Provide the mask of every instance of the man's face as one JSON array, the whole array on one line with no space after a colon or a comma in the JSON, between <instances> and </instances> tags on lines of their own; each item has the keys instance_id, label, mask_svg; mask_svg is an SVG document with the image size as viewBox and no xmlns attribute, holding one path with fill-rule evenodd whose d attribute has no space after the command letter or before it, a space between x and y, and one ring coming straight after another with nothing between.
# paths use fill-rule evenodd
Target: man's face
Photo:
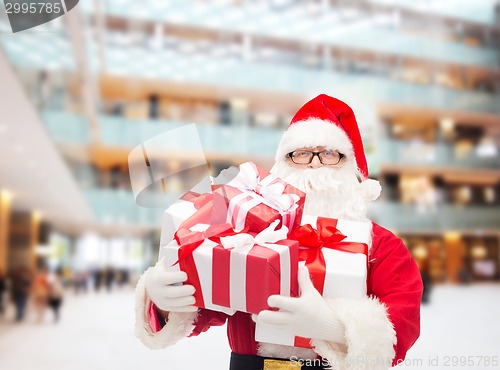
<instances>
[{"instance_id":1,"label":"man's face","mask_svg":"<svg viewBox=\"0 0 500 370\"><path fill-rule=\"evenodd\" d=\"M333 188L337 188L341 185L350 188L358 184L356 173L355 162L347 157L342 153L323 146L317 146L315 147L301 147L287 154L284 161L277 161L270 172L283 179L292 185L307 193L322 191L327 191L331 194L335 192Z\"/></svg>"},{"instance_id":2,"label":"man's face","mask_svg":"<svg viewBox=\"0 0 500 370\"><path fill-rule=\"evenodd\" d=\"M271 172L307 194L304 212L309 215L360 220L366 220L366 205L359 187L359 183L356 173L356 165L354 160L334 150L328 150L322 146L315 147L302 147L287 155L284 161L277 161L271 170ZM322 151L321 162L319 156Z\"/></svg>"}]
</instances>

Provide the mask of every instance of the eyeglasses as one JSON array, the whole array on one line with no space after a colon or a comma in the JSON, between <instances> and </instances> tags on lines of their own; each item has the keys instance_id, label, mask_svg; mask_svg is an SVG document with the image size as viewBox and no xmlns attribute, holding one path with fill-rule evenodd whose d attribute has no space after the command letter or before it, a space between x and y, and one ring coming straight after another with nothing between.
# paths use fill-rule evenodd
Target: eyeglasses
<instances>
[{"instance_id":1,"label":"eyeglasses","mask_svg":"<svg viewBox=\"0 0 500 370\"><path fill-rule=\"evenodd\" d=\"M298 164L310 164L315 156L318 156L320 162L324 165L335 165L339 163L345 155L337 151L333 151L327 150L319 152L315 152L304 150L297 150L286 154L291 159L293 163Z\"/></svg>"}]
</instances>

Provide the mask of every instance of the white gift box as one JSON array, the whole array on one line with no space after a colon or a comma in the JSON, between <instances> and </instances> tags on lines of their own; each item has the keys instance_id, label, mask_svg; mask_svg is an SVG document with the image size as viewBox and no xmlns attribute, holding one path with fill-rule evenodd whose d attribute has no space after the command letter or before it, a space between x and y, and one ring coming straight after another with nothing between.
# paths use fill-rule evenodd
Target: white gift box
<instances>
[{"instance_id":1,"label":"white gift box","mask_svg":"<svg viewBox=\"0 0 500 370\"><path fill-rule=\"evenodd\" d=\"M179 227L182 222L194 214L197 210L192 202L181 199L169 207L164 211L163 216L161 232L160 245L160 253L163 247L172 241L175 233ZM159 259L161 259L161 255Z\"/></svg>"},{"instance_id":2,"label":"white gift box","mask_svg":"<svg viewBox=\"0 0 500 370\"><path fill-rule=\"evenodd\" d=\"M173 240L175 232L177 231L181 223L194 214L197 210L192 202L181 198L165 210L163 214L161 232L159 254L159 261L163 256L164 249L162 248ZM194 193L203 194L211 191L211 187L212 177L207 176L188 192L194 194Z\"/></svg>"},{"instance_id":3,"label":"white gift box","mask_svg":"<svg viewBox=\"0 0 500 370\"><path fill-rule=\"evenodd\" d=\"M322 297L333 299L340 297L351 298L361 298L366 296L367 290L366 286L367 270L367 255L360 253L354 253L326 248L322 248L326 264L326 271ZM260 323L257 323L255 337L256 341L292 346L296 346L307 347L307 340L297 338L285 331L278 329L273 326ZM355 242L365 244L369 246L371 243L371 234L372 226L370 222L362 222L338 219L336 222L336 227L346 238L341 242ZM303 215L301 225L309 224L316 228L317 217L307 215Z\"/></svg>"}]
</instances>

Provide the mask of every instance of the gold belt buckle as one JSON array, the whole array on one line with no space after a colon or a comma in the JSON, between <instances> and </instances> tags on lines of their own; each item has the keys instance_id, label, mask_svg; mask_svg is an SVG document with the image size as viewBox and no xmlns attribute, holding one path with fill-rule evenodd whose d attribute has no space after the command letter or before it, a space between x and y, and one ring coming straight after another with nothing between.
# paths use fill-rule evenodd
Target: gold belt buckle
<instances>
[{"instance_id":1,"label":"gold belt buckle","mask_svg":"<svg viewBox=\"0 0 500 370\"><path fill-rule=\"evenodd\" d=\"M264 365L263 370L300 370L302 366L301 365L298 361L288 361L272 359L265 359L264 361Z\"/></svg>"}]
</instances>

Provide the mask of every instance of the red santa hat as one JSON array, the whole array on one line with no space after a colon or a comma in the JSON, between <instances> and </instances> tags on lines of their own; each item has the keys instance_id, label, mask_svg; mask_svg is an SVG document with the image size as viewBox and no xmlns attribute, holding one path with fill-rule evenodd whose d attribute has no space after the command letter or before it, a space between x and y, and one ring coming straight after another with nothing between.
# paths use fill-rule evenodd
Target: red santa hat
<instances>
[{"instance_id":1,"label":"red santa hat","mask_svg":"<svg viewBox=\"0 0 500 370\"><path fill-rule=\"evenodd\" d=\"M280 142L276 155L276 161L285 161L287 154L299 148L323 146L332 150L336 150L345 155L347 159L355 162L365 186L366 197L369 199L378 197L380 186L377 182L372 180L368 181L368 168L362 140L354 113L348 105L340 100L321 94L308 102L300 108L291 121Z\"/></svg>"}]
</instances>

